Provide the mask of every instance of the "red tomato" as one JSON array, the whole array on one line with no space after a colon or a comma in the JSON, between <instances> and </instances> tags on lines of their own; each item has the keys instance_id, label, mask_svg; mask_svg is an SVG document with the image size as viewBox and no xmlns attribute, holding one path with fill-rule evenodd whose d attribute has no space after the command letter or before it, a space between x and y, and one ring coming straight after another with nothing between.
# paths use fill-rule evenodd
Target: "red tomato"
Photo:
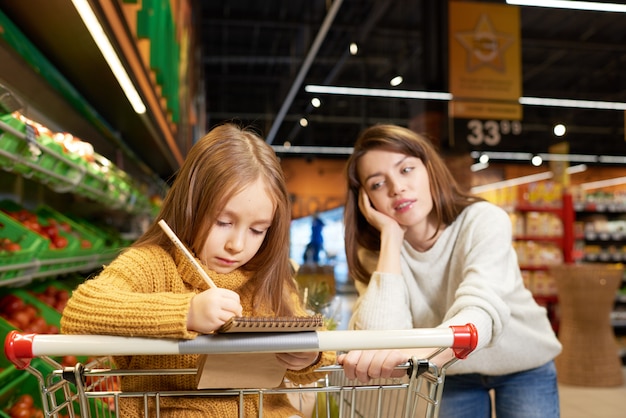
<instances>
[{"instance_id":1,"label":"red tomato","mask_svg":"<svg viewBox=\"0 0 626 418\"><path fill-rule=\"evenodd\" d=\"M54 247L59 249L66 248L68 244L68 239L60 235L57 236L52 239L52 243L54 244Z\"/></svg>"}]
</instances>

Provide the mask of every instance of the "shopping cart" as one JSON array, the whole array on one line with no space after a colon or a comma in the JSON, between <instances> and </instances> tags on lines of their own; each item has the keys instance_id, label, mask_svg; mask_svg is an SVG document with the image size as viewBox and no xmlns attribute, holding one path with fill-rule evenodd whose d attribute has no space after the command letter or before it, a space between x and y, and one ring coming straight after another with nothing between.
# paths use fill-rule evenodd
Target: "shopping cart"
<instances>
[{"instance_id":1,"label":"shopping cart","mask_svg":"<svg viewBox=\"0 0 626 418\"><path fill-rule=\"evenodd\" d=\"M286 393L296 408L310 407L306 415L325 418L362 417L437 417L447 368L455 362L468 356L477 345L477 332L472 324L447 328L373 331L366 330L342 331L321 331L203 335L193 340L178 340L92 335L59 335L29 334L11 331L5 339L5 355L19 369L25 369L37 378L41 392L42 409L45 417L117 417L121 398L135 398L143 402L146 417L160 417L160 403L162 399L180 396L231 396L239 402L239 416L244 418L243 405L245 396L255 396L258 401L259 418L263 416L263 396ZM365 384L345 379L341 366L336 365L319 368L327 376L312 385L303 386L284 383L278 388L234 389L206 389L190 391L131 392L120 391L120 380L127 376L159 376L181 374L196 374L198 369L154 370L122 370L114 367L112 356L144 355L263 353L316 351L333 351L342 352L359 349L386 349L390 348L433 348L432 354L423 359L414 358L397 368L406 369L407 377L372 381ZM452 348L456 357L443 365L436 365L432 358L447 348ZM88 358L85 364L79 363L72 367L62 367L57 359L69 355ZM47 363L49 372L42 372L42 367L33 366L34 361Z\"/></svg>"}]
</instances>

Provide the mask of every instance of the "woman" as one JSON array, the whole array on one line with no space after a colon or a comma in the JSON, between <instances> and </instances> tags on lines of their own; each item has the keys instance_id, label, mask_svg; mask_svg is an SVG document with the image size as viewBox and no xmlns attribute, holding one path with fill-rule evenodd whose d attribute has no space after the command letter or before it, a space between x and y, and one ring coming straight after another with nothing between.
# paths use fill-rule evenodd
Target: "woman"
<instances>
[{"instance_id":1,"label":"woman","mask_svg":"<svg viewBox=\"0 0 626 418\"><path fill-rule=\"evenodd\" d=\"M474 353L448 370L439 417L470 418L491 418L490 391L494 391L497 418L559 417L559 403L554 358L562 349L549 323L545 309L536 304L530 292L525 288L512 244L512 227L507 213L498 207L461 190L435 150L424 138L406 128L390 125L377 125L364 130L359 137L347 165L348 195L345 213L345 235L348 266L359 293L350 326L356 329L399 329L441 327L474 323L478 332L478 345ZM353 351L338 357L348 376L364 381L374 378L396 376L392 368L414 355L422 358L429 352L422 350L379 350L375 351ZM448 349L434 361L440 364L453 357L452 349Z\"/></svg>"}]
</instances>

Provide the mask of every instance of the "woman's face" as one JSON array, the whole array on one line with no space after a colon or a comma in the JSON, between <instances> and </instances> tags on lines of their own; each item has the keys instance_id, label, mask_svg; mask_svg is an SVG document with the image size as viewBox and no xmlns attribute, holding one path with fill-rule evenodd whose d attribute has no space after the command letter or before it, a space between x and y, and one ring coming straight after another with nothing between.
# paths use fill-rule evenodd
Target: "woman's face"
<instances>
[{"instance_id":1,"label":"woman's face","mask_svg":"<svg viewBox=\"0 0 626 418\"><path fill-rule=\"evenodd\" d=\"M252 259L261 246L272 223L275 207L265 183L259 179L231 198L217 216L216 221L211 227L206 240L200 253L200 259L206 264L208 268L218 273L229 273L245 264Z\"/></svg>"},{"instance_id":2,"label":"woman's face","mask_svg":"<svg viewBox=\"0 0 626 418\"><path fill-rule=\"evenodd\" d=\"M427 170L422 161L418 158L395 152L384 150L371 150L364 154L356 163L360 181L375 209L396 220L400 225L409 227L424 221L432 211L433 203Z\"/></svg>"}]
</instances>

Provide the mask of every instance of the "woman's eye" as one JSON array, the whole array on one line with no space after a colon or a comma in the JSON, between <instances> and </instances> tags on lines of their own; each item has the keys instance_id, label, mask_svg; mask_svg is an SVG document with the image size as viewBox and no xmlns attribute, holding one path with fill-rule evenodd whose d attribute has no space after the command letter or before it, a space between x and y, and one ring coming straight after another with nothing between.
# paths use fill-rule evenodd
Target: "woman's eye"
<instances>
[{"instance_id":1,"label":"woman's eye","mask_svg":"<svg viewBox=\"0 0 626 418\"><path fill-rule=\"evenodd\" d=\"M216 225L221 226L227 226L231 224L229 222L217 220L216 223Z\"/></svg>"},{"instance_id":2,"label":"woman's eye","mask_svg":"<svg viewBox=\"0 0 626 418\"><path fill-rule=\"evenodd\" d=\"M259 230L251 228L251 232L256 235L264 235L266 232L266 230Z\"/></svg>"},{"instance_id":3,"label":"woman's eye","mask_svg":"<svg viewBox=\"0 0 626 418\"><path fill-rule=\"evenodd\" d=\"M401 171L402 173L406 173L410 172L415 168L411 167L404 167Z\"/></svg>"},{"instance_id":4,"label":"woman's eye","mask_svg":"<svg viewBox=\"0 0 626 418\"><path fill-rule=\"evenodd\" d=\"M383 184L382 180L381 182L372 183L370 186L371 191L372 190L376 190L381 188Z\"/></svg>"}]
</instances>

